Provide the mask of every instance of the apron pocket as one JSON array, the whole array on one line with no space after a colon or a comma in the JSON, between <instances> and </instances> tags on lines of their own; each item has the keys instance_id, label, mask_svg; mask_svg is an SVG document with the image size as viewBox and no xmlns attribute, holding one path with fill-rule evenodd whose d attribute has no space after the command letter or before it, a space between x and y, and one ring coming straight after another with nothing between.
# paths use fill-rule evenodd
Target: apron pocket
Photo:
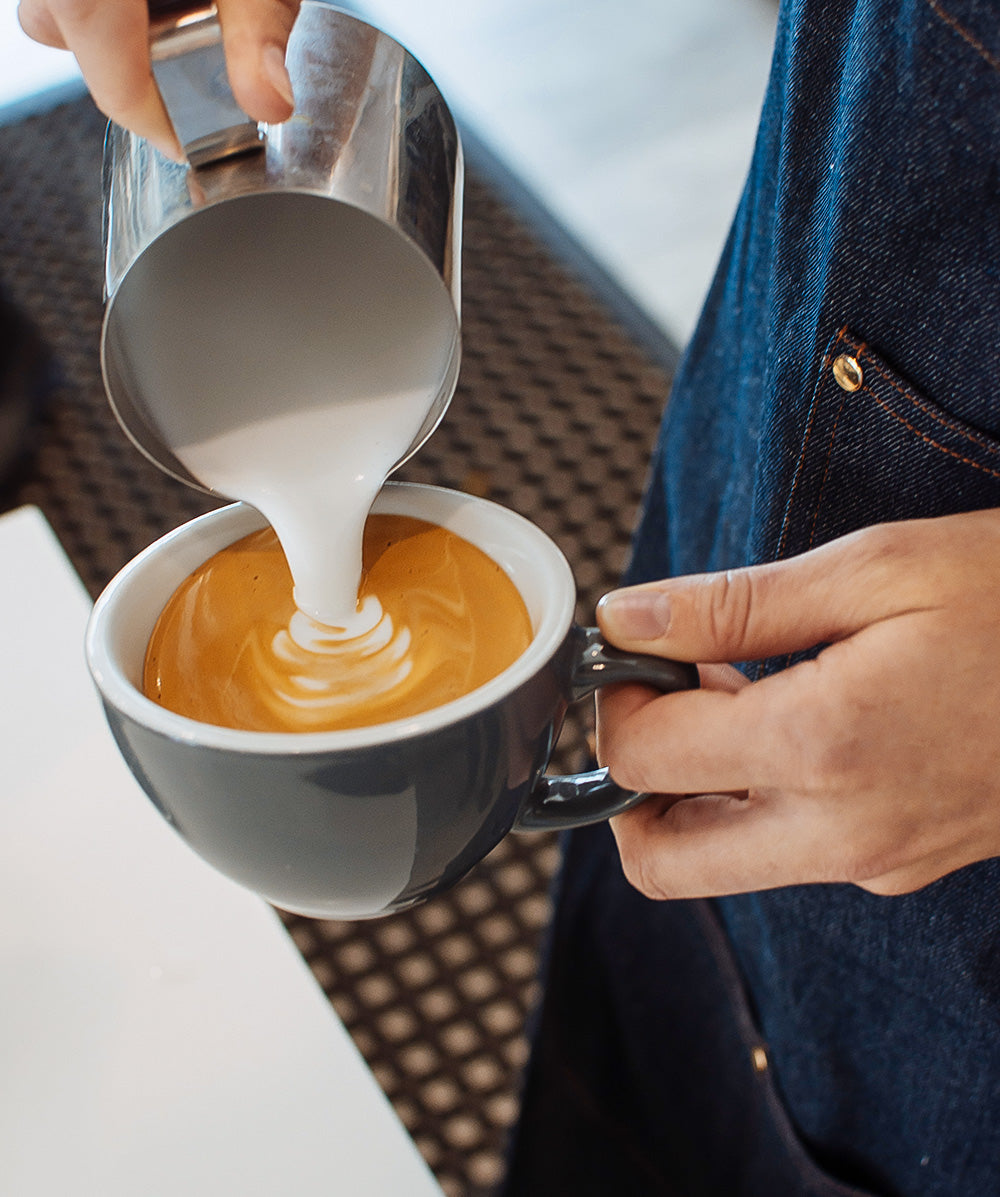
<instances>
[{"instance_id":1,"label":"apron pocket","mask_svg":"<svg viewBox=\"0 0 1000 1197\"><path fill-rule=\"evenodd\" d=\"M782 520L776 556L785 558L860 528L877 523L937 516L1000 506L1000 440L950 414L920 392L860 338L844 328L830 340L820 366L799 457Z\"/></svg>"}]
</instances>

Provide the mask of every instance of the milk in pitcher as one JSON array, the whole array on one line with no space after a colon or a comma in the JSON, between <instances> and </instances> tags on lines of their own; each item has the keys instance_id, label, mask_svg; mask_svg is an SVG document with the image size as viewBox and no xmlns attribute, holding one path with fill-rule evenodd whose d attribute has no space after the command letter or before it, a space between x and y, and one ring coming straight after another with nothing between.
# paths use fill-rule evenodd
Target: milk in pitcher
<instances>
[{"instance_id":1,"label":"milk in pitcher","mask_svg":"<svg viewBox=\"0 0 1000 1197\"><path fill-rule=\"evenodd\" d=\"M120 284L116 336L137 393L145 397L146 417L196 480L217 494L248 502L262 512L279 537L294 579L296 604L307 618L294 635L310 638L310 622L363 633L379 621L378 611L358 611L363 529L368 511L388 474L432 428L454 388L458 359L458 323L450 293L416 246L368 213L313 195L281 191L215 204L186 218L150 246Z\"/></svg>"}]
</instances>

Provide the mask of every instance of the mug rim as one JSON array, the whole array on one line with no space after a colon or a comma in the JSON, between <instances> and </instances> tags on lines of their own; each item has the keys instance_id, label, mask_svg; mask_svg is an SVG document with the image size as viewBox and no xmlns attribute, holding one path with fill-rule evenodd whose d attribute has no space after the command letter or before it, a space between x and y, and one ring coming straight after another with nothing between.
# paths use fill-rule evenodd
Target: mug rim
<instances>
[{"instance_id":1,"label":"mug rim","mask_svg":"<svg viewBox=\"0 0 1000 1197\"><path fill-rule=\"evenodd\" d=\"M532 615L533 637L527 649L504 671L467 694L414 716L356 728L306 732L253 731L204 723L169 710L144 695L125 667L129 649L120 643L138 619L134 612L136 592L150 586L149 577L171 549L173 558L163 572L171 581L159 581L160 600L141 612L146 628L138 651L143 657L150 632L166 601L187 575L213 553L267 524L262 514L246 503L233 503L190 520L153 542L115 575L97 599L87 625L84 648L90 673L104 701L121 715L169 739L216 750L274 756L323 754L369 748L416 738L456 723L496 704L532 678L555 654L573 625L577 590L570 567L561 550L546 533L517 512L487 499L446 488L415 483L388 482L375 500L372 511L411 515L448 528L478 546L496 561L515 585ZM537 582L536 612L523 589L525 582ZM199 558L193 554L197 545L203 546Z\"/></svg>"}]
</instances>

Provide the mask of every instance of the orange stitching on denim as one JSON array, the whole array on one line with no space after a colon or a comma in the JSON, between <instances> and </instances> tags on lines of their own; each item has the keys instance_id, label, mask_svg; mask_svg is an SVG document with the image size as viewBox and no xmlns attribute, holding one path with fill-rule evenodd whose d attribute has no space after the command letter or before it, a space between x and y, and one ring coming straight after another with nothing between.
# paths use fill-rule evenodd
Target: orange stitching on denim
<instances>
[{"instance_id":1,"label":"orange stitching on denim","mask_svg":"<svg viewBox=\"0 0 1000 1197\"><path fill-rule=\"evenodd\" d=\"M945 446L936 441L931 437L917 428L891 407L888 402L880 398L868 387L862 387L885 412L930 446L944 453L973 468L981 471L995 478L1000 479L1000 470L994 470Z\"/></svg>"},{"instance_id":2,"label":"orange stitching on denim","mask_svg":"<svg viewBox=\"0 0 1000 1197\"><path fill-rule=\"evenodd\" d=\"M814 391L807 424L790 493L787 498L775 559L780 559L783 555L790 525L791 512L803 471L803 467L815 421L823 375L837 346L846 336L848 328L844 325L829 344L821 362Z\"/></svg>"},{"instance_id":3,"label":"orange stitching on denim","mask_svg":"<svg viewBox=\"0 0 1000 1197\"><path fill-rule=\"evenodd\" d=\"M844 392L837 412L831 432L827 457L810 527L810 533L808 543L808 548L812 548L814 543L818 517L822 504L822 498L829 474L834 446L840 419L843 413L848 394Z\"/></svg>"},{"instance_id":4,"label":"orange stitching on denim","mask_svg":"<svg viewBox=\"0 0 1000 1197\"><path fill-rule=\"evenodd\" d=\"M824 374L831 362L835 352L843 340L848 340L846 324L838 332L829 344L821 362L813 395L808 422L796 468L796 472L791 491L786 502L780 539L776 552L775 560L782 558L791 522L791 512L795 496L802 473L808 447L815 421ZM845 395L842 399L831 435L823 481L820 491L822 495L832 454L837 425L844 406ZM778 668L785 669L790 666L794 653L787 653ZM818 504L813 517L813 530L818 517ZM758 678L763 671L764 662L760 662L757 674Z\"/></svg>"},{"instance_id":5,"label":"orange stitching on denim","mask_svg":"<svg viewBox=\"0 0 1000 1197\"><path fill-rule=\"evenodd\" d=\"M854 345L857 353L862 356L891 387L926 415L940 425L992 454L1000 454L1000 446L995 441L964 426L933 409L907 388L902 385L869 356L865 354L866 344Z\"/></svg>"},{"instance_id":6,"label":"orange stitching on denim","mask_svg":"<svg viewBox=\"0 0 1000 1197\"><path fill-rule=\"evenodd\" d=\"M844 391L834 422L830 437L828 451L823 474L810 526L810 533L807 547L811 549L814 543L818 518L822 505L822 499L830 469L832 455L840 419L843 413L848 395ZM790 667L795 653L791 652L785 655L781 665L782 670ZM828 354L822 366L824 370L830 358Z\"/></svg>"},{"instance_id":7,"label":"orange stitching on denim","mask_svg":"<svg viewBox=\"0 0 1000 1197\"><path fill-rule=\"evenodd\" d=\"M1000 60L994 55L976 38L970 33L952 16L948 13L934 0L926 0L927 5L932 11L973 49L995 70L1000 71Z\"/></svg>"}]
</instances>

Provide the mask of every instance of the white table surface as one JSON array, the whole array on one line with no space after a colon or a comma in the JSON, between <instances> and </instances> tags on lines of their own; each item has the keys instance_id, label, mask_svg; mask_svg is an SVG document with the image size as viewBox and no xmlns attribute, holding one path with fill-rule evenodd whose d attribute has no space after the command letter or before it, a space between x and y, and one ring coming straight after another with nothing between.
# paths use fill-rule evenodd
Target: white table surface
<instances>
[{"instance_id":1,"label":"white table surface","mask_svg":"<svg viewBox=\"0 0 1000 1197\"><path fill-rule=\"evenodd\" d=\"M206 867L160 819L119 758L83 662L82 642L90 601L40 512L24 508L0 518L0 1111L0 1193L20 1197L314 1197L441 1197L439 1188L273 910Z\"/></svg>"}]
</instances>

